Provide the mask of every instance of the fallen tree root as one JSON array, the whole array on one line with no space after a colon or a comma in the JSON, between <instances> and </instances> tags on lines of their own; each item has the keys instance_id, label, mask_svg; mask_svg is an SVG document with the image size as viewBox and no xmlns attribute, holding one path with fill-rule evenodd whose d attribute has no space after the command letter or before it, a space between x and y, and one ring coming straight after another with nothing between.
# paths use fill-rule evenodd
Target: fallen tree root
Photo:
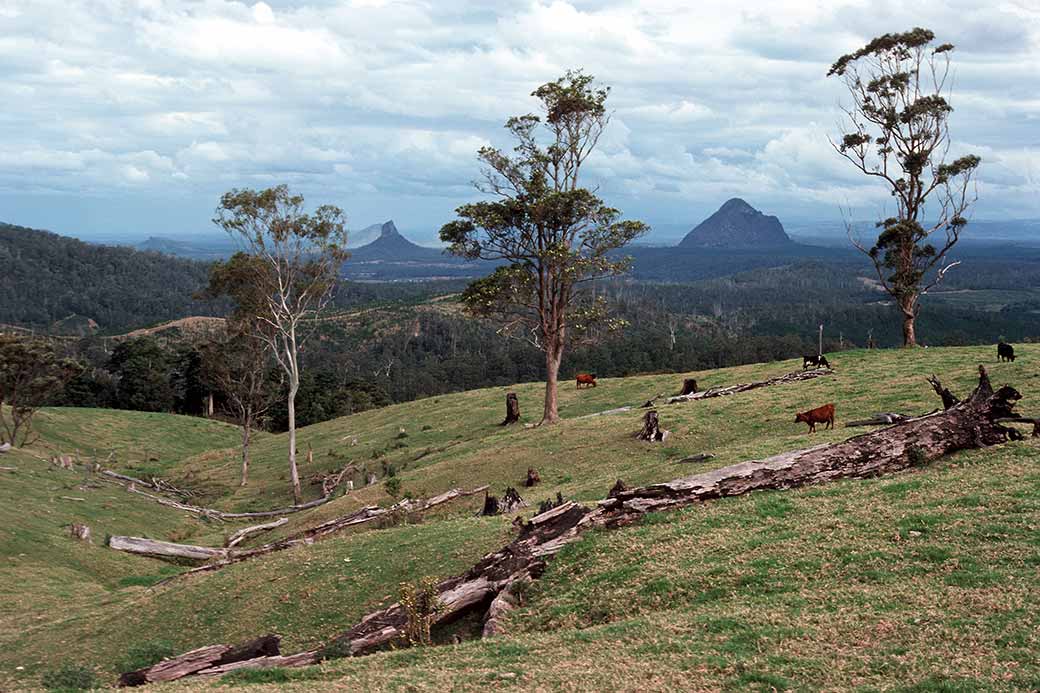
<instances>
[{"instance_id":1,"label":"fallen tree root","mask_svg":"<svg viewBox=\"0 0 1040 693\"><path fill-rule=\"evenodd\" d=\"M213 571L238 562L301 545L311 544L316 540L352 526L356 526L401 513L407 514L424 511L450 501L484 492L489 488L485 485L468 491L456 488L427 499L412 500L406 499L388 508L383 508L376 506L367 506L351 513L328 521L280 540L256 548L239 550L227 549L210 549L218 553L204 560L218 559L212 562L172 576L155 584L157 586L184 576Z\"/></svg>"},{"instance_id":2,"label":"fallen tree root","mask_svg":"<svg viewBox=\"0 0 1040 693\"><path fill-rule=\"evenodd\" d=\"M1021 395L1007 385L994 393L984 369L980 367L979 385L967 399L946 411L915 418L835 444L827 444L743 463L640 488L619 490L612 497L601 500L593 510L570 501L533 517L521 527L519 536L511 543L484 558L465 573L440 582L436 589L442 608L437 614L435 623L445 623L478 609L485 612L485 635L503 633L503 616L510 610L520 583L541 577L551 557L590 528L614 528L633 523L647 513L676 508L720 497L739 495L762 489L784 489L848 478L870 477L918 466L960 450L998 445L1021 434L999 424L1000 419L1015 418L1012 410ZM328 650L355 656L365 654L400 640L407 625L407 615L400 603L370 614L327 645ZM300 655L307 662L314 652Z\"/></svg>"},{"instance_id":3,"label":"fallen tree root","mask_svg":"<svg viewBox=\"0 0 1040 693\"><path fill-rule=\"evenodd\" d=\"M666 402L670 404L680 403L730 395L764 387L808 380L835 373L831 368L817 368L817 369L793 372L766 380L729 386L721 386L710 388L706 390L685 395L672 396Z\"/></svg>"}]
</instances>

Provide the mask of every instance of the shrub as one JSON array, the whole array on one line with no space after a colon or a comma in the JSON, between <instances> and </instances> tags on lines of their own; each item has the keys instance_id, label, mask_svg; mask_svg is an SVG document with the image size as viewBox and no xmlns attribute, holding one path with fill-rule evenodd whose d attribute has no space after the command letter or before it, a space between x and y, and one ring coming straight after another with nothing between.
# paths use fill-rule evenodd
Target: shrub
<instances>
[{"instance_id":1,"label":"shrub","mask_svg":"<svg viewBox=\"0 0 1040 693\"><path fill-rule=\"evenodd\" d=\"M384 481L385 490L391 497L396 498L399 494L401 490L401 479L395 476L391 476Z\"/></svg>"},{"instance_id":2,"label":"shrub","mask_svg":"<svg viewBox=\"0 0 1040 693\"><path fill-rule=\"evenodd\" d=\"M429 645L431 641L431 629L436 616L443 611L444 605L437 595L437 579L427 576L415 583L402 583L400 590L400 603L405 611L407 619L405 630L405 636L409 644L413 646Z\"/></svg>"}]
</instances>

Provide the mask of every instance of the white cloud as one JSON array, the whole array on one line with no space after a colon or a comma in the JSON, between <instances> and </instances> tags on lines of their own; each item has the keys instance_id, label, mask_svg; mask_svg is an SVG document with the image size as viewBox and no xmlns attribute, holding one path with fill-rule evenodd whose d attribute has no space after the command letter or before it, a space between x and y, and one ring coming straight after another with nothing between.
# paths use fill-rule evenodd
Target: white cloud
<instances>
[{"instance_id":1,"label":"white cloud","mask_svg":"<svg viewBox=\"0 0 1040 693\"><path fill-rule=\"evenodd\" d=\"M737 193L777 214L836 216L839 203L873 210L886 195L830 150L825 135L836 132L841 85L824 77L830 61L881 33L923 24L958 45L952 129L959 148L981 154L980 207L988 216L1038 214L1038 162L1040 11L1025 0L983 6L969 0L922 0L911 7L894 0L705 0L695 5L682 0L530 0L516 5L475 4L458 0L137 0L133 1L7 0L0 9L0 100L0 189L24 196L34 193L107 196L116 204L127 194L171 195L192 200L170 211L179 224L205 228L209 217L188 218L186 209L208 209L227 187L288 181L316 201L342 204L358 223L398 214L402 228L436 229L456 205L474 196L468 183L480 174L474 152L486 144L509 147L502 125L507 117L535 109L530 91L572 67L583 67L612 87L613 121L589 167L589 178L616 206L654 221L695 222L701 211ZM139 227L148 220L127 219L127 227Z\"/></svg>"}]
</instances>

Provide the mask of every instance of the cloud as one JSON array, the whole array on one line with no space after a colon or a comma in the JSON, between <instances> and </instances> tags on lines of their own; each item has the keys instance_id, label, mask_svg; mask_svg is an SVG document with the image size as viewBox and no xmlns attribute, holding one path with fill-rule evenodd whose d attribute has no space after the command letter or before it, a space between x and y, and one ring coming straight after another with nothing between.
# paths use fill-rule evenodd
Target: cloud
<instances>
[{"instance_id":1,"label":"cloud","mask_svg":"<svg viewBox=\"0 0 1040 693\"><path fill-rule=\"evenodd\" d=\"M358 224L395 215L402 229L433 230L449 218L452 208L476 195L469 183L480 174L474 152L483 145L511 146L502 125L508 117L535 109L530 91L571 67L581 67L611 86L612 122L588 168L589 179L615 206L653 222L693 223L728 196L740 195L773 213L838 219L838 205L873 211L887 200L883 189L860 176L830 148L826 136L837 132L842 85L825 77L830 62L878 34L923 24L957 45L952 130L959 149L981 153L979 215L1039 215L1037 129L1040 124L1040 12L1026 0L983 6L969 0L923 0L911 8L896 0L838 0L834 2L709 0L692 5L684 0L539 0L497 5L448 0L270 0L262 3L223 0L8 0L0 10L0 100L0 192L19 199L20 221L31 225L33 210L77 209L76 199L87 196L117 207L132 196L169 201L169 209L146 218L126 218L127 229L165 224L200 230L221 190L287 181L314 201L341 204Z\"/></svg>"}]
</instances>

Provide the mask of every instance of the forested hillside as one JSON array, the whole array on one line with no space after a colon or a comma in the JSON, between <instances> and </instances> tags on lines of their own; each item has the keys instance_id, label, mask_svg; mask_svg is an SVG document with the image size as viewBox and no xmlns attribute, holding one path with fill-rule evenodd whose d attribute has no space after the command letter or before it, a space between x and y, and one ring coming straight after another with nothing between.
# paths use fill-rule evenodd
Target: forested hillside
<instances>
[{"instance_id":1,"label":"forested hillside","mask_svg":"<svg viewBox=\"0 0 1040 693\"><path fill-rule=\"evenodd\" d=\"M101 333L112 333L189 315L214 315L219 307L211 303L193 299L193 294L204 286L208 273L208 264L125 248L89 244L48 232L0 223L0 322L45 328L70 316L93 320Z\"/></svg>"}]
</instances>

